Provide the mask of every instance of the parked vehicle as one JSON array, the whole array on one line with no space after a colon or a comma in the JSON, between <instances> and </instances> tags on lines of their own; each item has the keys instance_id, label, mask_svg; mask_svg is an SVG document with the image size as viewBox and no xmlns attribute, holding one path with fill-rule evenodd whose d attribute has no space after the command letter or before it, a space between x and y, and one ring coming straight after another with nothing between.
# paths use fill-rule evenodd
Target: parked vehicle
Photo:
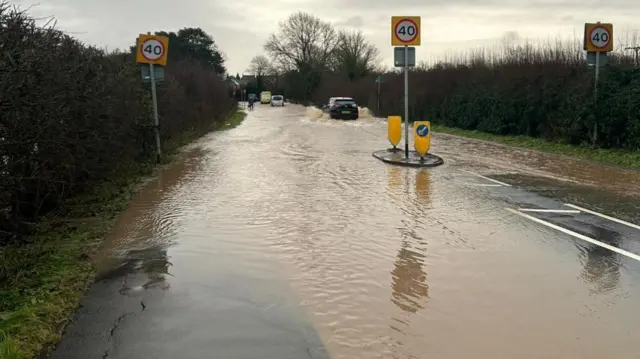
<instances>
[{"instance_id":1,"label":"parked vehicle","mask_svg":"<svg viewBox=\"0 0 640 359\"><path fill-rule=\"evenodd\" d=\"M328 113L331 119L345 119L354 120L358 119L358 107L354 99L349 97L331 97L327 105L323 106L323 110Z\"/></svg>"},{"instance_id":2,"label":"parked vehicle","mask_svg":"<svg viewBox=\"0 0 640 359\"><path fill-rule=\"evenodd\" d=\"M276 106L280 106L284 107L284 100L283 96L279 95L273 95L271 98L271 105L272 107Z\"/></svg>"}]
</instances>

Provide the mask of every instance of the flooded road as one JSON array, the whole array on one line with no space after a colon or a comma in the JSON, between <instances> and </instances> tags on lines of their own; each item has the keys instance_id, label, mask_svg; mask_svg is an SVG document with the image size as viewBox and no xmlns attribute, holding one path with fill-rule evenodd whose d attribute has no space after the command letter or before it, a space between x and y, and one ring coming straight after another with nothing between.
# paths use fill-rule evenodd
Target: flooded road
<instances>
[{"instance_id":1,"label":"flooded road","mask_svg":"<svg viewBox=\"0 0 640 359\"><path fill-rule=\"evenodd\" d=\"M442 135L434 135L432 151L445 159L445 165L424 170L388 166L370 156L373 151L387 147L386 123L366 116L357 121L330 121L312 109L292 105L282 108L258 106L237 129L208 135L146 187L122 217L98 258L98 277L52 358L119 358L389 358L498 359L638 357L640 282L640 221L640 173Z\"/></svg>"}]
</instances>

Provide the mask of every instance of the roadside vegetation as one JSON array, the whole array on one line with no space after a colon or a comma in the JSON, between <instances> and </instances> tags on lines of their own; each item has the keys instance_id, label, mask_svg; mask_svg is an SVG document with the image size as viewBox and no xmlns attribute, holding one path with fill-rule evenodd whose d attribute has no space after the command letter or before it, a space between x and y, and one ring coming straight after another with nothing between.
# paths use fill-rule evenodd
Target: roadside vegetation
<instances>
[{"instance_id":1,"label":"roadside vegetation","mask_svg":"<svg viewBox=\"0 0 640 359\"><path fill-rule=\"evenodd\" d=\"M0 358L33 358L57 340L67 320L77 306L80 297L92 279L92 255L119 212L123 209L143 178L156 168L152 114L149 84L142 84L140 70L131 52L108 52L88 46L51 27L38 27L28 14L2 1L0 11L0 134ZM239 113L223 77L225 70L223 57L210 36L200 29L186 28L175 33L162 33L170 37L169 61L165 82L159 84L158 93L161 138L165 154L170 155L181 146L212 130L230 128L241 122L245 113Z\"/></svg>"},{"instance_id":2,"label":"roadside vegetation","mask_svg":"<svg viewBox=\"0 0 640 359\"><path fill-rule=\"evenodd\" d=\"M443 61L414 67L410 76L410 120L430 120L444 132L474 137L481 133L493 135L483 137L491 140L516 136L537 139L541 141L508 141L512 144L544 150L553 147L554 151L613 164L640 167L636 162L640 148L640 68L630 52L615 52L608 55L609 65L601 71L598 98L594 100L594 71L587 68L581 39L538 44L507 42L492 48L483 48L449 56ZM338 30L310 14L298 13L290 16L264 45L264 55L255 56L248 71L263 77L270 76L278 79L272 91L283 93L290 100L304 104L324 104L330 96L353 96L361 106L366 106L381 117L404 114L403 95L403 75L397 69L381 69L379 52L361 33ZM637 36L627 36L624 43L630 46L639 45ZM379 99L376 80L380 75L381 81Z\"/></svg>"}]
</instances>

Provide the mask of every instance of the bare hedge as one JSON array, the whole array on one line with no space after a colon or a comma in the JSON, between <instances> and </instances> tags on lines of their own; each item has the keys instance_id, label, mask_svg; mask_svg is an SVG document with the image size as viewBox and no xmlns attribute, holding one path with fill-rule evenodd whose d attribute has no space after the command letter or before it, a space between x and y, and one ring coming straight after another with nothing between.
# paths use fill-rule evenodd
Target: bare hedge
<instances>
[{"instance_id":1,"label":"bare hedge","mask_svg":"<svg viewBox=\"0 0 640 359\"><path fill-rule=\"evenodd\" d=\"M114 176L121 167L132 163L152 161L154 154L153 130L149 87L141 82L140 71L131 54L109 53L84 44L56 29L38 27L26 13L1 3L0 11L0 244L9 240L22 230L21 226L60 206L64 200ZM184 62L167 67L166 81L159 86L158 93L162 141L166 142L186 131L203 133L228 116L235 106L222 79L216 73L188 62Z\"/></svg>"}]
</instances>

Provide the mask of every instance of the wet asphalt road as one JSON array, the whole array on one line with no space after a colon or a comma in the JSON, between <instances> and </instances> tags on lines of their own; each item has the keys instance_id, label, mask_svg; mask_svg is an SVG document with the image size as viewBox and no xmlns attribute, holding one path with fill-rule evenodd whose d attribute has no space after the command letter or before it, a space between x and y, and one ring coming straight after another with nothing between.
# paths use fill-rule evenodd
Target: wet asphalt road
<instances>
[{"instance_id":1,"label":"wet asphalt road","mask_svg":"<svg viewBox=\"0 0 640 359\"><path fill-rule=\"evenodd\" d=\"M443 135L434 135L432 151L445 158L445 165L427 170L392 167L370 157L373 151L387 147L385 122L366 117L354 122L329 121L314 110L292 105L281 109L259 105L237 129L212 134L188 149L179 160L146 186L121 219L98 259L99 275L52 357L56 359L131 358L476 358L638 358L637 342L640 337L640 262L632 256L640 252L640 175L639 173ZM581 209L593 210L611 217L605 218Z\"/></svg>"}]
</instances>

